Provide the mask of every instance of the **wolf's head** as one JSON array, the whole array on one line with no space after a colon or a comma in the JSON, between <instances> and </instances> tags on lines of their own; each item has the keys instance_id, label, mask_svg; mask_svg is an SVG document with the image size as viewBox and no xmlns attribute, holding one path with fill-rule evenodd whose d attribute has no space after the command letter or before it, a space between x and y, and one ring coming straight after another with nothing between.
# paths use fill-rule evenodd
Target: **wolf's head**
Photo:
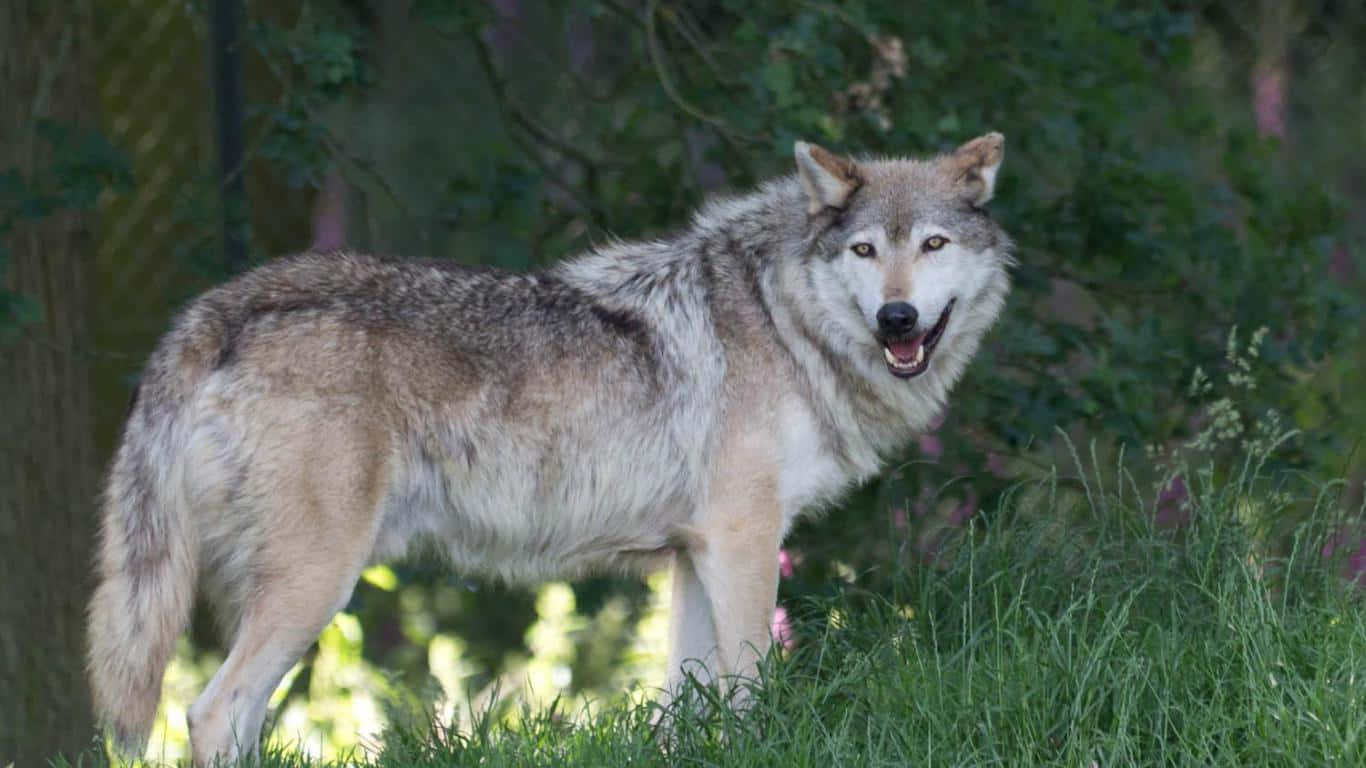
<instances>
[{"instance_id":1,"label":"wolf's head","mask_svg":"<svg viewBox=\"0 0 1366 768\"><path fill-rule=\"evenodd\" d=\"M947 384L957 376L1002 308L1008 287L1010 240L983 207L993 196L995 179L1003 157L1004 138L996 132L969 141L950 154L923 160L896 159L856 160L838 157L820 147L799 141L795 147L799 178L808 205L809 267L823 274L812 282L823 314L853 340L857 351L872 358L880 355L889 375L909 380L939 366Z\"/></svg>"}]
</instances>

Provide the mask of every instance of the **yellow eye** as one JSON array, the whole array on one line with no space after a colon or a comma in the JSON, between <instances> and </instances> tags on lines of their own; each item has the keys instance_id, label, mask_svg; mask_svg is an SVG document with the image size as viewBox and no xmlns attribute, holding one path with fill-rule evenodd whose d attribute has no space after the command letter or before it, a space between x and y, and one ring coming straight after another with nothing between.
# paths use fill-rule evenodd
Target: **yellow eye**
<instances>
[{"instance_id":1,"label":"yellow eye","mask_svg":"<svg viewBox=\"0 0 1366 768\"><path fill-rule=\"evenodd\" d=\"M850 247L852 251L858 256L867 258L873 256L875 252L874 247L868 243L857 243Z\"/></svg>"},{"instance_id":2,"label":"yellow eye","mask_svg":"<svg viewBox=\"0 0 1366 768\"><path fill-rule=\"evenodd\" d=\"M944 237L936 235L929 238L923 243L923 249L927 251L937 251L946 245L949 241Z\"/></svg>"}]
</instances>

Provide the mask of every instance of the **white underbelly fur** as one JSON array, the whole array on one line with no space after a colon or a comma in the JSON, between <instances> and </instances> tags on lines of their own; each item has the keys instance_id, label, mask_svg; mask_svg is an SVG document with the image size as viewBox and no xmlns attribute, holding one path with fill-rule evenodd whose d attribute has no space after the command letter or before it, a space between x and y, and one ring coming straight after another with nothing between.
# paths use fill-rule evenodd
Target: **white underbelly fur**
<instances>
[{"instance_id":1,"label":"white underbelly fur","mask_svg":"<svg viewBox=\"0 0 1366 768\"><path fill-rule=\"evenodd\" d=\"M650 435L594 435L595 441L568 435L549 442L544 435L499 434L475 440L472 460L459 449L446 450L437 458L404 447L381 511L383 515L374 561L393 560L406 554L417 544L431 545L458 570L518 583L572 576L630 561L636 555L674 546L700 485L685 454L665 429Z\"/></svg>"}]
</instances>

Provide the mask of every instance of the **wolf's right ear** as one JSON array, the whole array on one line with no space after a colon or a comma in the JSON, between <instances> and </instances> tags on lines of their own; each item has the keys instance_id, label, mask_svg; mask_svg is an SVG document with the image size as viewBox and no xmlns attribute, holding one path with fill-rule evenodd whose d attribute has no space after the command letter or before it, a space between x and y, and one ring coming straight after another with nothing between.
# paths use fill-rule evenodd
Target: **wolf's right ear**
<instances>
[{"instance_id":1,"label":"wolf's right ear","mask_svg":"<svg viewBox=\"0 0 1366 768\"><path fill-rule=\"evenodd\" d=\"M857 165L852 159L839 157L819 146L798 140L794 146L799 178L808 198L808 215L814 215L827 207L839 209L845 207L850 196L864 181Z\"/></svg>"}]
</instances>

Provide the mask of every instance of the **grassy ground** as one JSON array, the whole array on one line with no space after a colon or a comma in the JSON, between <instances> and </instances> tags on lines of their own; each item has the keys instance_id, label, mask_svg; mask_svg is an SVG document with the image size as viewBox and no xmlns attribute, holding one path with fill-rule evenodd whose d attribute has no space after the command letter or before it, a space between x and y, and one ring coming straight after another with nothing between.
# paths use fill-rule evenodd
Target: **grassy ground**
<instances>
[{"instance_id":1,"label":"grassy ground","mask_svg":"<svg viewBox=\"0 0 1366 768\"><path fill-rule=\"evenodd\" d=\"M929 765L1206 766L1366 764L1366 611L1362 593L1321 553L1334 525L1272 486L1246 479L1193 484L1188 523L1175 531L1155 529L1150 510L1130 509L1114 490L1046 481L1022 491L1001 511L944 551L935 565L907 566L893 599L850 591L838 601L804 613L823 617L819 626L806 624L802 646L771 663L748 716L737 718L723 708L678 710L670 740L653 737L650 707L607 703L591 716L554 711L520 718L516 725L487 725L459 735L437 729L388 733L383 747L350 761L383 768L430 766L622 765L777 766ZM1259 514L1284 518L1298 510L1306 522L1272 531L1254 522ZM271 752L262 759L267 766L309 766L297 753Z\"/></svg>"}]
</instances>

